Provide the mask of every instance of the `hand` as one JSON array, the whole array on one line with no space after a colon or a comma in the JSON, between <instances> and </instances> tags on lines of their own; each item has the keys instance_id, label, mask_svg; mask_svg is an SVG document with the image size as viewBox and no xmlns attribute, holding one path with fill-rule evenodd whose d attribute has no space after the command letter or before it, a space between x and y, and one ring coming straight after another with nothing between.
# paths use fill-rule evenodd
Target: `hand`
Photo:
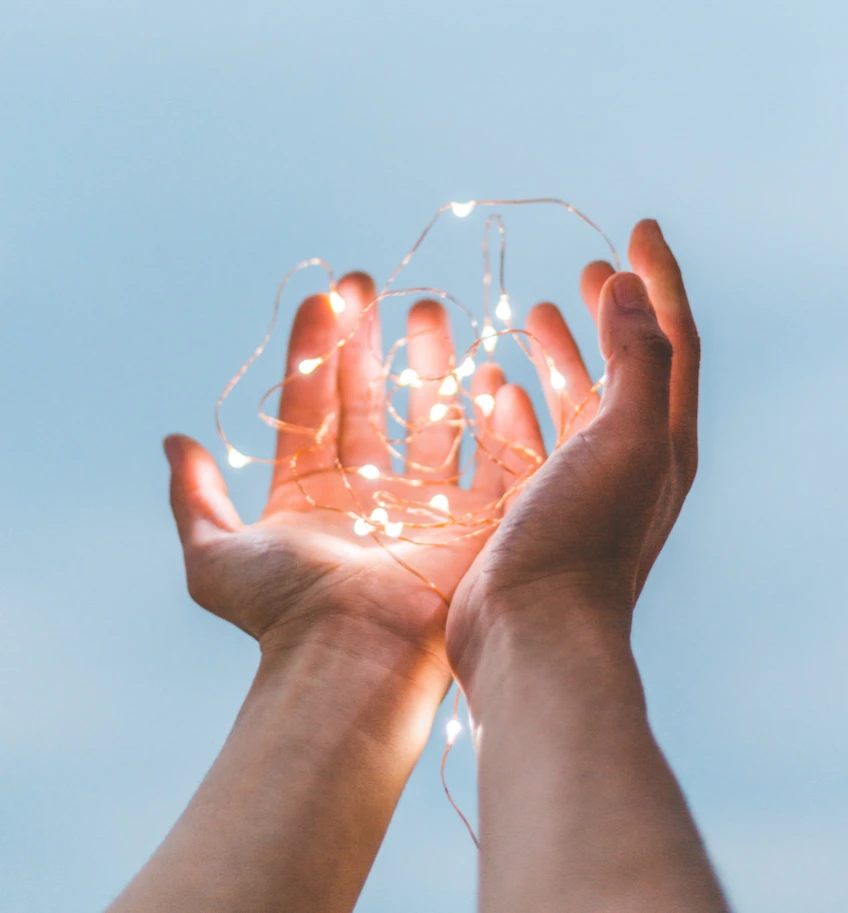
<instances>
[{"instance_id":1,"label":"hand","mask_svg":"<svg viewBox=\"0 0 848 913\"><path fill-rule=\"evenodd\" d=\"M548 611L553 603L574 613L587 607L593 620L611 621L629 632L631 612L642 586L678 515L696 473L699 342L678 266L655 221L641 221L634 230L628 254L636 274L614 274L608 263L590 264L581 281L584 298L598 325L601 351L608 363L604 398L591 397L581 416L572 425L566 440L533 478L469 572L453 599L448 622L448 653L461 682L469 677L489 630L499 618L530 625L559 622ZM558 309L545 303L532 310L526 326L553 359L574 399L580 401L592 388L577 347ZM524 445L541 452L541 434L531 412L522 408L520 439ZM555 417L561 413L556 392L551 388L549 368L536 345L539 372ZM547 615L537 618L534 607Z\"/></svg>"},{"instance_id":2,"label":"hand","mask_svg":"<svg viewBox=\"0 0 848 913\"><path fill-rule=\"evenodd\" d=\"M359 512L337 471L313 475L303 482L312 498L338 511L314 509L292 479L288 459L311 444L311 437L285 430L278 434L275 471L267 505L258 523L243 525L227 495L225 483L211 455L192 439L172 435L164 444L172 468L171 501L184 549L189 590L198 604L238 626L259 640L264 651L286 647L314 635L351 652L376 650L387 639L421 651L435 689L445 689L450 676L443 652L446 601L370 538L355 536L349 511ZM338 339L351 333L361 312L376 295L372 280L363 274L349 274L338 285L347 308L337 317L323 295L307 299L298 310L291 332L286 374L295 376L282 390L279 417L288 424L317 429L330 413L337 417L328 439L332 446L298 456L297 475L332 466L335 458L352 471L345 477L363 505L377 488L403 498L447 494L454 515L483 507L501 496L501 472L482 459L471 490L461 490L452 479L457 475L456 429L448 421L431 426L408 443L406 478L428 479L427 487L417 490L394 480L385 443L385 407L379 375L379 317L373 307L349 342L310 375L298 375L300 361L330 353ZM448 317L442 305L428 300L415 305L409 315L409 363L423 379L450 371L453 355ZM449 599L484 541L478 536L444 548L387 540L393 550ZM425 420L438 395L438 383L428 382L410 390L409 422ZM472 395L495 394L505 380L495 364L480 365L472 380ZM498 420L509 434L512 422L527 422L533 411L527 400L513 417ZM369 463L387 476L371 482L354 471ZM456 530L445 529L442 538L456 537ZM433 471L418 470L415 464L433 467Z\"/></svg>"}]
</instances>

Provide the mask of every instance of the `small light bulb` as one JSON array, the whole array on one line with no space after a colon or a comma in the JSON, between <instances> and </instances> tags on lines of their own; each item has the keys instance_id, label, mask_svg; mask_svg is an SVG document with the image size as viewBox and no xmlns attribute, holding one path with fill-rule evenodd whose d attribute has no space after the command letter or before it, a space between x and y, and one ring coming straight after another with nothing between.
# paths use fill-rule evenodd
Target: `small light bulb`
<instances>
[{"instance_id":1,"label":"small light bulb","mask_svg":"<svg viewBox=\"0 0 848 913\"><path fill-rule=\"evenodd\" d=\"M385 531L386 535L392 538L398 538L402 532L403 526L403 521L398 521L396 522L389 522L385 524Z\"/></svg>"},{"instance_id":2,"label":"small light bulb","mask_svg":"<svg viewBox=\"0 0 848 913\"><path fill-rule=\"evenodd\" d=\"M608 382L608 375L605 373L600 379L598 382L599 386L603 386L607 384Z\"/></svg>"},{"instance_id":3,"label":"small light bulb","mask_svg":"<svg viewBox=\"0 0 848 913\"><path fill-rule=\"evenodd\" d=\"M470 376L474 373L476 366L474 361L470 356L465 358L461 365L456 369L455 373L458 378L462 378Z\"/></svg>"},{"instance_id":4,"label":"small light bulb","mask_svg":"<svg viewBox=\"0 0 848 913\"><path fill-rule=\"evenodd\" d=\"M380 478L381 474L380 470L372 464L366 464L358 469L357 471L359 475L369 480L375 480Z\"/></svg>"},{"instance_id":5,"label":"small light bulb","mask_svg":"<svg viewBox=\"0 0 848 913\"><path fill-rule=\"evenodd\" d=\"M472 212L476 204L475 200L463 203L457 202L450 203L453 214L459 218L463 218L468 216Z\"/></svg>"},{"instance_id":6,"label":"small light bulb","mask_svg":"<svg viewBox=\"0 0 848 913\"><path fill-rule=\"evenodd\" d=\"M343 313L347 305L344 299L334 288L329 294L329 302L332 310L337 314Z\"/></svg>"},{"instance_id":7,"label":"small light bulb","mask_svg":"<svg viewBox=\"0 0 848 913\"><path fill-rule=\"evenodd\" d=\"M500 298L495 311L495 314L497 318L505 322L509 321L512 315L512 311L507 294L501 294Z\"/></svg>"},{"instance_id":8,"label":"small light bulb","mask_svg":"<svg viewBox=\"0 0 848 913\"><path fill-rule=\"evenodd\" d=\"M448 721L446 727L447 741L449 745L452 745L455 741L462 729L462 725L457 718L453 718Z\"/></svg>"},{"instance_id":9,"label":"small light bulb","mask_svg":"<svg viewBox=\"0 0 848 913\"><path fill-rule=\"evenodd\" d=\"M429 416L430 420L434 422L441 421L448 414L448 406L442 403L438 403L433 405L430 411Z\"/></svg>"},{"instance_id":10,"label":"small light bulb","mask_svg":"<svg viewBox=\"0 0 848 913\"><path fill-rule=\"evenodd\" d=\"M377 524L384 526L388 521L388 513L384 508L378 507L373 510L370 516L370 520Z\"/></svg>"},{"instance_id":11,"label":"small light bulb","mask_svg":"<svg viewBox=\"0 0 848 913\"><path fill-rule=\"evenodd\" d=\"M251 458L243 454L234 448L228 448L227 459L230 466L237 469L243 468L251 462Z\"/></svg>"},{"instance_id":12,"label":"small light bulb","mask_svg":"<svg viewBox=\"0 0 848 913\"><path fill-rule=\"evenodd\" d=\"M398 377L398 384L402 386L421 387L421 380L418 372L411 368L405 368Z\"/></svg>"},{"instance_id":13,"label":"small light bulb","mask_svg":"<svg viewBox=\"0 0 848 913\"><path fill-rule=\"evenodd\" d=\"M436 494L429 502L430 506L446 514L450 512L449 500L445 494Z\"/></svg>"},{"instance_id":14,"label":"small light bulb","mask_svg":"<svg viewBox=\"0 0 848 913\"><path fill-rule=\"evenodd\" d=\"M490 416L494 409L495 401L494 397L490 394L484 393L475 397L474 401L485 417Z\"/></svg>"},{"instance_id":15,"label":"small light bulb","mask_svg":"<svg viewBox=\"0 0 848 913\"><path fill-rule=\"evenodd\" d=\"M322 358L311 358L302 360L299 365L298 368L301 374L306 375L313 373L322 363Z\"/></svg>"},{"instance_id":16,"label":"small light bulb","mask_svg":"<svg viewBox=\"0 0 848 913\"><path fill-rule=\"evenodd\" d=\"M557 369L552 367L550 370L550 381L552 388L556 391L563 391L566 387L566 381L564 377Z\"/></svg>"},{"instance_id":17,"label":"small light bulb","mask_svg":"<svg viewBox=\"0 0 848 913\"><path fill-rule=\"evenodd\" d=\"M355 522L353 528L354 533L358 536L366 536L370 534L372 528L366 519L360 517Z\"/></svg>"},{"instance_id":18,"label":"small light bulb","mask_svg":"<svg viewBox=\"0 0 848 913\"><path fill-rule=\"evenodd\" d=\"M498 340L496 332L494 328L491 324L487 324L483 327L482 334L483 346L485 351L489 354L492 354L495 350Z\"/></svg>"},{"instance_id":19,"label":"small light bulb","mask_svg":"<svg viewBox=\"0 0 848 913\"><path fill-rule=\"evenodd\" d=\"M458 384L454 374L449 374L444 379L438 391L441 396L452 396L458 392Z\"/></svg>"}]
</instances>

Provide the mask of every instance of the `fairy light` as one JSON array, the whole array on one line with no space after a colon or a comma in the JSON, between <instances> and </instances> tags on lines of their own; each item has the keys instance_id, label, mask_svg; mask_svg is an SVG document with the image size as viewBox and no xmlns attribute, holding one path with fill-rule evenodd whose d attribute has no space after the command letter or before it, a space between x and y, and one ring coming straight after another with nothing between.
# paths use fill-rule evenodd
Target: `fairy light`
<instances>
[{"instance_id":1,"label":"fairy light","mask_svg":"<svg viewBox=\"0 0 848 913\"><path fill-rule=\"evenodd\" d=\"M458 379L463 379L474 374L476 367L474 360L469 356L464 359L454 373Z\"/></svg>"},{"instance_id":2,"label":"fairy light","mask_svg":"<svg viewBox=\"0 0 848 913\"><path fill-rule=\"evenodd\" d=\"M508 296L504 293L500 297L495 310L495 316L503 322L508 322L512 316L512 310Z\"/></svg>"},{"instance_id":3,"label":"fairy light","mask_svg":"<svg viewBox=\"0 0 848 913\"><path fill-rule=\"evenodd\" d=\"M251 458L243 454L234 448L230 447L227 453L227 459L230 466L236 469L243 468L251 462Z\"/></svg>"},{"instance_id":4,"label":"fairy light","mask_svg":"<svg viewBox=\"0 0 848 913\"><path fill-rule=\"evenodd\" d=\"M319 357L320 358L311 358L302 360L299 364L298 367L299 372L303 375L308 375L313 373L322 363L323 359Z\"/></svg>"},{"instance_id":5,"label":"fairy light","mask_svg":"<svg viewBox=\"0 0 848 913\"><path fill-rule=\"evenodd\" d=\"M493 412L495 404L495 398L490 394L484 393L476 396L474 399L475 404L477 405L484 417L489 417Z\"/></svg>"},{"instance_id":6,"label":"fairy light","mask_svg":"<svg viewBox=\"0 0 848 913\"><path fill-rule=\"evenodd\" d=\"M471 201L467 202L454 202L450 204L451 209L454 215L459 218L465 218L473 211L476 205L476 201Z\"/></svg>"},{"instance_id":7,"label":"fairy light","mask_svg":"<svg viewBox=\"0 0 848 913\"><path fill-rule=\"evenodd\" d=\"M449 374L444 379L438 391L441 396L454 396L459 390L457 379L453 374Z\"/></svg>"},{"instance_id":8,"label":"fairy light","mask_svg":"<svg viewBox=\"0 0 848 913\"><path fill-rule=\"evenodd\" d=\"M329 294L329 303L334 313L339 314L344 312L346 307L346 303L343 297L334 289Z\"/></svg>"},{"instance_id":9,"label":"fairy light","mask_svg":"<svg viewBox=\"0 0 848 913\"><path fill-rule=\"evenodd\" d=\"M400 374L397 381L400 386L408 386L416 388L421 387L422 383L419 375L413 368L405 368Z\"/></svg>"},{"instance_id":10,"label":"fairy light","mask_svg":"<svg viewBox=\"0 0 848 913\"><path fill-rule=\"evenodd\" d=\"M374 464L367 464L360 467L357 471L359 475L371 481L379 479L381 476L380 470Z\"/></svg>"},{"instance_id":11,"label":"fairy light","mask_svg":"<svg viewBox=\"0 0 848 913\"><path fill-rule=\"evenodd\" d=\"M430 506L443 513L449 514L450 510L449 499L445 494L439 493L432 497L429 502Z\"/></svg>"},{"instance_id":12,"label":"fairy light","mask_svg":"<svg viewBox=\"0 0 848 913\"><path fill-rule=\"evenodd\" d=\"M504 284L506 229L499 213L488 216L483 237L483 309L479 323L472 310L446 291L434 287L394 288L396 282L445 212L463 220L479 207L549 206L566 210L600 235L607 245L616 269L621 267L614 246L593 221L565 201L553 198L453 202L441 207L394 269L378 295L367 304L330 350L301 360L294 371L260 398L259 416L270 427L299 435L304 442L296 454L274 459L246 455L235 448L225 435L221 419L222 405L256 359L263 353L274 332L284 293L292 277L303 269L317 267L325 271L328 284L326 295L333 312L338 315L347 309L328 263L319 257L301 261L288 272L278 288L269 327L258 347L227 384L216 405L216 426L225 446L228 464L237 470L251 463L287 463L287 476L312 509L346 516L353 522L348 528L364 547L380 547L412 576L447 603L449 599L409 556L431 546L444 547L476 537L481 541L499 525L504 507L542 464L537 454L499 434L487 421L496 407L493 392L470 393L465 384L476 370L474 357L480 348L491 358L501 337L511 338L526 358L538 347L548 367L550 387L559 394L561 408L557 446L564 442L594 396L607 381L606 373L579 402L570 397L564 376L534 334L513 325L513 308ZM396 340L386 357L372 344L373 356L384 368L378 377L395 381L389 385L389 413L403 428L399 438L380 431L379 438L389 463L404 456L397 446L408 443L449 417L456 448L467 433L478 446L476 457L447 479L444 466L416 465L414 475L395 475L371 463L354 468L339 463L336 439L338 420L329 412L315 429L288 424L265 411L265 404L274 391L315 372L358 334L373 307L414 293L444 301L467 319L474 340L442 374L421 376L414 368L393 369L394 360L409 343L407 338ZM513 480L500 495L469 510L462 506L454 513L447 495L441 492L427 499L421 488L433 484L458 485L470 467L487 459L503 469L502 456L506 451L526 468L509 474ZM419 389L426 383L451 402L433 402L425 419L404 419L391 404L391 393L398 388ZM494 272L490 266L488 227L497 226L500 243L497 273L500 293L492 315L505 326L496 331L490 317L489 298ZM349 503L327 503L315 496L311 481L316 475L337 473L341 484L324 490L341 491ZM461 729L455 701L453 717L447 722L447 742L441 768L443 785L451 803L477 842L472 828L452 798L444 778L444 762ZM373 396L369 423L376 431L382 424L383 397ZM304 454L311 454L308 471L297 464Z\"/></svg>"},{"instance_id":13,"label":"fairy light","mask_svg":"<svg viewBox=\"0 0 848 913\"><path fill-rule=\"evenodd\" d=\"M566 379L556 368L552 367L549 374L551 387L558 392L565 390L566 386Z\"/></svg>"}]
</instances>

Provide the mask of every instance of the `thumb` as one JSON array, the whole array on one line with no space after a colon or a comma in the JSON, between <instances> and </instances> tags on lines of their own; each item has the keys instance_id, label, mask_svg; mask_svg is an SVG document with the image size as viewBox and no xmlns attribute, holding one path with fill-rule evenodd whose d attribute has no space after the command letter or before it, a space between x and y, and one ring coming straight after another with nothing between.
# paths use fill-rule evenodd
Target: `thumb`
<instances>
[{"instance_id":1,"label":"thumb","mask_svg":"<svg viewBox=\"0 0 848 913\"><path fill-rule=\"evenodd\" d=\"M203 545L240 528L242 524L235 508L227 495L226 484L213 458L199 443L184 435L170 435L162 442L171 469L170 500L180 539L185 548Z\"/></svg>"},{"instance_id":2,"label":"thumb","mask_svg":"<svg viewBox=\"0 0 848 913\"><path fill-rule=\"evenodd\" d=\"M623 272L611 276L604 285L600 295L599 332L601 353L607 362L606 390L601 410L614 413L646 430L668 434L672 346L660 327L645 285L636 274Z\"/></svg>"}]
</instances>

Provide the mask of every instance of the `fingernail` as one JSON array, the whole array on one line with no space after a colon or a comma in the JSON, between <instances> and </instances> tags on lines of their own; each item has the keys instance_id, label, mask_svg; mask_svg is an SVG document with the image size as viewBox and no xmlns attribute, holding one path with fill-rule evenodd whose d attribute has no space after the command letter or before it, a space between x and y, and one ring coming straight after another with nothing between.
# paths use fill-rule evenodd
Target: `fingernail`
<instances>
[{"instance_id":1,"label":"fingernail","mask_svg":"<svg viewBox=\"0 0 848 913\"><path fill-rule=\"evenodd\" d=\"M180 450L180 445L175 435L169 435L162 442L164 451L168 462L173 466L179 458Z\"/></svg>"},{"instance_id":2,"label":"fingernail","mask_svg":"<svg viewBox=\"0 0 848 913\"><path fill-rule=\"evenodd\" d=\"M616 275L613 280L612 291L616 303L621 309L647 312L651 313L652 309L644 283L636 274L623 272Z\"/></svg>"},{"instance_id":3,"label":"fingernail","mask_svg":"<svg viewBox=\"0 0 848 913\"><path fill-rule=\"evenodd\" d=\"M661 227L656 219L650 219L646 221L648 221L651 225L654 232L660 239L664 240L664 236Z\"/></svg>"}]
</instances>

